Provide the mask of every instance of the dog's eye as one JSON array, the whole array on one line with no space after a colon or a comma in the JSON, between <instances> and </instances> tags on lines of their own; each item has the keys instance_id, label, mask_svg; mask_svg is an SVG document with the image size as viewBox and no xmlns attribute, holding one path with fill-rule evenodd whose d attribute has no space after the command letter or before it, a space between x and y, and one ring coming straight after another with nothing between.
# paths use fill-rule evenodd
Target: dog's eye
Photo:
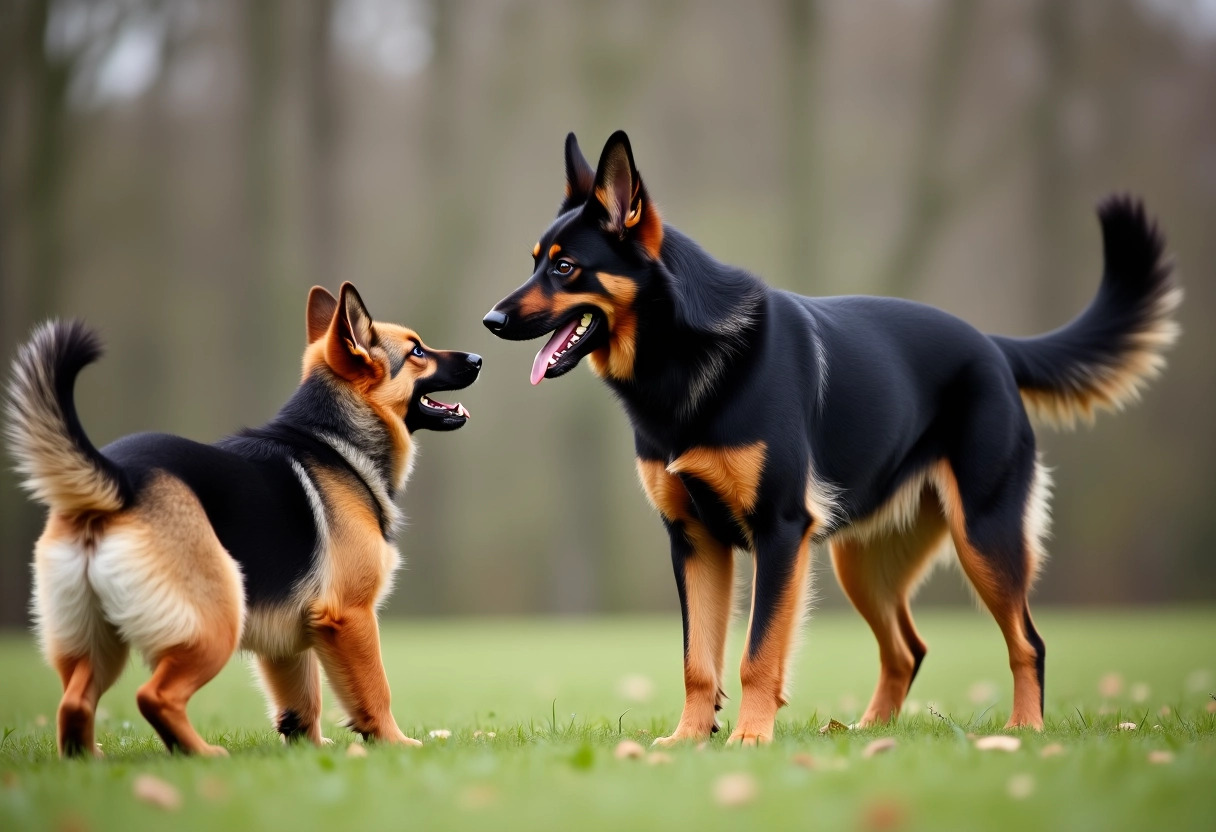
<instances>
[{"instance_id":1,"label":"dog's eye","mask_svg":"<svg viewBox=\"0 0 1216 832\"><path fill-rule=\"evenodd\" d=\"M425 352L420 346L416 345L413 349L411 354L416 357L422 358L425 357Z\"/></svg>"},{"instance_id":2,"label":"dog's eye","mask_svg":"<svg viewBox=\"0 0 1216 832\"><path fill-rule=\"evenodd\" d=\"M554 266L554 272L561 276L569 276L574 270L573 264L564 259L557 262Z\"/></svg>"}]
</instances>

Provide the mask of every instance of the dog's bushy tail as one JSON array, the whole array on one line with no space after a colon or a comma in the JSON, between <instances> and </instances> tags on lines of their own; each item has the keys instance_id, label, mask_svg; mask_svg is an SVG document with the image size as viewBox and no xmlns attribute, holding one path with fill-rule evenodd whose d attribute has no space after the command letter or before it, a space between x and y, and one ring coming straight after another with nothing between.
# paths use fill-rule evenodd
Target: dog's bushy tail
<instances>
[{"instance_id":1,"label":"dog's bushy tail","mask_svg":"<svg viewBox=\"0 0 1216 832\"><path fill-rule=\"evenodd\" d=\"M18 470L24 477L23 485L36 500L54 510L72 514L115 512L123 508L129 501L130 487L122 471L95 448L80 425L74 401L74 383L79 372L103 353L98 335L79 321L50 321L36 328L28 342L22 346L14 362L8 394L5 433Z\"/></svg>"},{"instance_id":2,"label":"dog's bushy tail","mask_svg":"<svg viewBox=\"0 0 1216 832\"><path fill-rule=\"evenodd\" d=\"M1165 368L1164 351L1177 339L1180 330L1173 317L1183 297L1171 264L1165 257L1165 239L1154 222L1147 217L1142 202L1126 195L1105 199L1097 208L1103 236L1104 272L1098 293L1088 307L1070 323L1048 334L1029 338L992 337L1010 364L1029 414L1038 421L1062 428L1073 428L1078 419L1091 424L1098 410L1117 411L1139 398L1142 389Z\"/></svg>"}]
</instances>

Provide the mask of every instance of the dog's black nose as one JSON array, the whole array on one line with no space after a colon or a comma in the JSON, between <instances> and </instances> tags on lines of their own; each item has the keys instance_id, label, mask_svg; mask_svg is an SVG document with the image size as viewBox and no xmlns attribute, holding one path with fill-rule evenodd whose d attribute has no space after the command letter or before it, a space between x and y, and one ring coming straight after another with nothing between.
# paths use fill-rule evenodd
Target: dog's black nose
<instances>
[{"instance_id":1,"label":"dog's black nose","mask_svg":"<svg viewBox=\"0 0 1216 832\"><path fill-rule=\"evenodd\" d=\"M483 324L492 331L499 331L505 327L509 319L507 315L496 310L492 310L483 317Z\"/></svg>"},{"instance_id":2,"label":"dog's black nose","mask_svg":"<svg viewBox=\"0 0 1216 832\"><path fill-rule=\"evenodd\" d=\"M480 355L474 354L468 354L465 359L473 369L480 370L482 363L482 359Z\"/></svg>"}]
</instances>

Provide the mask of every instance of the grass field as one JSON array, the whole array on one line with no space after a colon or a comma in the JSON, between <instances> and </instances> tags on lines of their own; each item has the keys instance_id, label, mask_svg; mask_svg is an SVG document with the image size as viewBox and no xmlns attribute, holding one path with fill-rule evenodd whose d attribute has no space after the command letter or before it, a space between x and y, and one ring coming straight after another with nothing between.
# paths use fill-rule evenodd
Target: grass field
<instances>
[{"instance_id":1,"label":"grass field","mask_svg":"<svg viewBox=\"0 0 1216 832\"><path fill-rule=\"evenodd\" d=\"M969 735L998 733L1008 714L1011 685L1002 641L991 618L971 610L921 612L917 619L931 650L912 693L912 708L891 728L820 735L818 727L832 717L848 724L863 711L877 671L876 647L862 621L848 612L818 615L797 661L793 703L782 711L775 743L762 749L726 749L720 733L706 748L617 760L613 750L622 739L648 741L673 727L682 701L679 618L639 618L394 622L385 627L384 648L398 720L407 733L427 740L424 749L369 748L362 758L349 754L352 739L326 705L326 732L336 744L324 749L282 745L270 730L262 699L243 660L236 660L191 702L191 716L206 738L231 749L231 759L170 758L136 710L133 692L147 672L136 663L103 700L98 732L107 760L59 762L54 753L55 680L25 635L0 636L0 829L70 830L304 828L355 829L747 829L1216 829L1216 686L1216 611L1040 612L1036 618L1048 645L1047 732L1023 735L1020 750L978 751ZM168 783L168 809L135 797L135 783L146 774ZM867 744L889 735L897 745L884 753L866 757ZM731 721L738 708L738 681L734 678L724 718ZM742 637L734 635L729 663L736 664ZM445 729L449 739L431 738L428 732ZM1042 755L1054 743L1063 753Z\"/></svg>"}]
</instances>

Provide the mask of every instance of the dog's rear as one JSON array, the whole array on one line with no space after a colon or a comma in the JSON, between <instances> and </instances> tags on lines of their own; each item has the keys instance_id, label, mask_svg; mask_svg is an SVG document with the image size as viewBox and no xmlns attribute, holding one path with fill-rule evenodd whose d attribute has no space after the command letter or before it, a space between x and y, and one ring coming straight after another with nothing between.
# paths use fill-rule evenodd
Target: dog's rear
<instances>
[{"instance_id":1,"label":"dog's rear","mask_svg":"<svg viewBox=\"0 0 1216 832\"><path fill-rule=\"evenodd\" d=\"M185 716L186 690L209 679L223 666L238 642L244 610L240 572L221 547L195 495L176 479L161 475L142 485L137 495L125 472L100 453L85 434L76 412L72 387L79 372L102 354L98 337L80 322L51 322L40 326L18 355L9 392L7 436L27 491L50 510L47 525L35 548L33 609L36 627L46 658L58 670L66 690L57 715L60 752L66 755L93 752L93 716L99 696L119 677L132 645L155 664L172 650L175 660L163 663L138 695L140 709L162 736L192 752L222 753L192 730Z\"/></svg>"}]
</instances>

